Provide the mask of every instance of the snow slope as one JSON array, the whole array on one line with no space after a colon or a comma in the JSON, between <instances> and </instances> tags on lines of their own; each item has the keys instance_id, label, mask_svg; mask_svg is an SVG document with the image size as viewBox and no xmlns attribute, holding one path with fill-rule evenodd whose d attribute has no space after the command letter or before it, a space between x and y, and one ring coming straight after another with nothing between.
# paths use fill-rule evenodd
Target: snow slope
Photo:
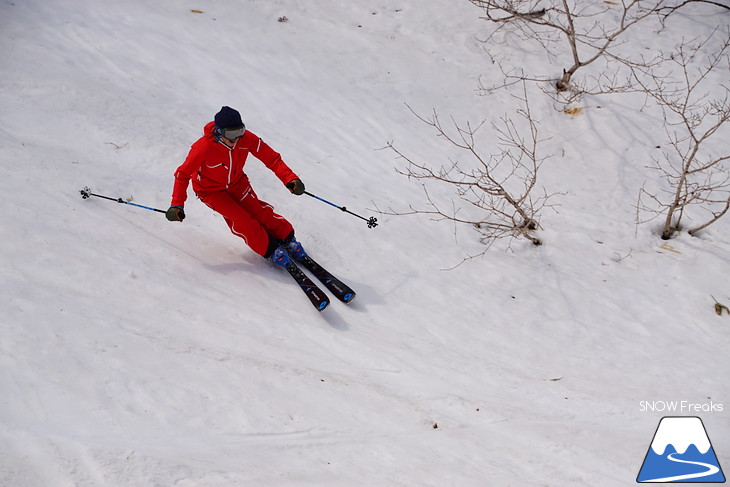
<instances>
[{"instance_id":1,"label":"snow slope","mask_svg":"<svg viewBox=\"0 0 730 487\"><path fill-rule=\"evenodd\" d=\"M664 136L656 114L630 96L588 101L580 116L565 116L537 92L530 97L551 157L544 163L542 185L559 193L557 210L543 213L542 248L522 242L500 243L483 256L446 271L483 249L474 230L424 218L380 215L375 210L425 205L421 188L393 170L404 163L382 147L392 140L407 153L436 162L449 151L407 108L464 121L495 120L517 108L511 96L478 96L477 80L498 82L500 74L478 40L486 28L472 4L442 0L364 1L173 1L7 0L0 3L0 200L0 311L0 481L7 486L357 486L610 486L632 484L662 412L640 412L640 401L673 400L725 404L725 410L701 413L721 465L730 464L729 318L713 314L713 297L729 303L730 220L720 221L698 236L659 241L654 223L635 227L635 203L640 185L654 177L645 167ZM293 196L254 159L247 166L257 192L291 220L309 252L359 291L357 301L316 313L286 275L246 249L220 218L190 195L185 223L169 223L160 214L79 195L80 188L167 209L174 171L221 104L239 108L248 126L280 152L313 192L381 222L376 229L310 198ZM506 38L488 49L513 61L545 63ZM702 35L711 27L713 11L680 26ZM649 29L635 35L638 46L651 44L659 34ZM494 149L494 133L484 131L485 150ZM433 188L436 197L450 197L450 188Z\"/></svg>"}]
</instances>

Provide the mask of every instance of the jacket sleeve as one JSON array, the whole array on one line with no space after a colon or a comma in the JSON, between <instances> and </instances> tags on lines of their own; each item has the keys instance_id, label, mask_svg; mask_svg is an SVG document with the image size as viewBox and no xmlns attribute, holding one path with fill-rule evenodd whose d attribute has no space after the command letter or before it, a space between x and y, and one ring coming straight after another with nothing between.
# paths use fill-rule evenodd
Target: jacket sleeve
<instances>
[{"instance_id":1,"label":"jacket sleeve","mask_svg":"<svg viewBox=\"0 0 730 487\"><path fill-rule=\"evenodd\" d=\"M248 132L253 138L250 145L252 149L251 153L265 164L282 182L285 185L291 181L299 178L286 164L282 159L280 154L274 150L259 137L252 133Z\"/></svg>"},{"instance_id":2,"label":"jacket sleeve","mask_svg":"<svg viewBox=\"0 0 730 487\"><path fill-rule=\"evenodd\" d=\"M171 206L183 206L187 198L187 191L190 180L199 170L202 164L203 158L202 152L196 143L194 144L182 165L178 167L174 175L174 182L172 195Z\"/></svg>"}]
</instances>

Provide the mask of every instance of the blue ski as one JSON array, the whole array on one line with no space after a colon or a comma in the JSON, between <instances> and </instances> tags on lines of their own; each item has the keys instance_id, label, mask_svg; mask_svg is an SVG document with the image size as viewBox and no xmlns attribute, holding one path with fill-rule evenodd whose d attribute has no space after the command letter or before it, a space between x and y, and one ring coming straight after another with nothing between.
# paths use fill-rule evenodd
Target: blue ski
<instances>
[{"instance_id":1,"label":"blue ski","mask_svg":"<svg viewBox=\"0 0 730 487\"><path fill-rule=\"evenodd\" d=\"M356 294L350 287L334 276L315 261L307 255L297 260L301 265L308 270L331 292L340 300L345 303L350 303L356 296Z\"/></svg>"},{"instance_id":2,"label":"blue ski","mask_svg":"<svg viewBox=\"0 0 730 487\"><path fill-rule=\"evenodd\" d=\"M295 264L293 262L286 264L285 268L300 287L318 311L322 311L329 305L330 301L327 295Z\"/></svg>"}]
</instances>

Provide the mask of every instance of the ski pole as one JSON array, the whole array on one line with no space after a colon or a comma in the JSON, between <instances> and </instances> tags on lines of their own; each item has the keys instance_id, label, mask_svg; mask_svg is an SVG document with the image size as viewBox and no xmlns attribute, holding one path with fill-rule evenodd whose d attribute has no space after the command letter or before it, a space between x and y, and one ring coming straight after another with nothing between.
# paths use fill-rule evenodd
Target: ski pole
<instances>
[{"instance_id":1,"label":"ski pole","mask_svg":"<svg viewBox=\"0 0 730 487\"><path fill-rule=\"evenodd\" d=\"M326 200L307 191L304 191L304 195L305 194L339 209L344 212L348 213L361 219L367 222L369 228L373 228L377 226L377 219L374 217L366 218L350 211L344 206L340 206L336 204Z\"/></svg>"},{"instance_id":2,"label":"ski pole","mask_svg":"<svg viewBox=\"0 0 730 487\"><path fill-rule=\"evenodd\" d=\"M114 198L97 194L91 192L89 187L85 187L79 192L84 200L92 196L129 205L134 206L153 211L162 213L166 213L166 211L126 201L121 198Z\"/></svg>"}]
</instances>

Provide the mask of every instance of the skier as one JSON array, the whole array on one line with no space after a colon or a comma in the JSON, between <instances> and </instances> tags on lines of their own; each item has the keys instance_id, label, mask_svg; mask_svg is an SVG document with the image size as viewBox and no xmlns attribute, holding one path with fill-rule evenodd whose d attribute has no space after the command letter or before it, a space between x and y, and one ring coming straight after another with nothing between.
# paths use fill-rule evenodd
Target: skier
<instances>
[{"instance_id":1,"label":"skier","mask_svg":"<svg viewBox=\"0 0 730 487\"><path fill-rule=\"evenodd\" d=\"M224 105L211 122L205 124L203 136L193 144L187 157L181 166L176 170L171 205L165 214L168 220L182 222L185 217L184 204L187 198L187 189L191 178L194 191L200 200L215 211L222 215L233 234L243 239L253 251L283 267L292 262L287 252L297 259L307 256L301 245L294 237L294 229L290 222L275 212L271 205L258 199L244 170L246 159L250 153L264 163L294 195L303 195L305 187L298 176L286 165L281 156L256 135L246 129L239 112Z\"/></svg>"}]
</instances>

